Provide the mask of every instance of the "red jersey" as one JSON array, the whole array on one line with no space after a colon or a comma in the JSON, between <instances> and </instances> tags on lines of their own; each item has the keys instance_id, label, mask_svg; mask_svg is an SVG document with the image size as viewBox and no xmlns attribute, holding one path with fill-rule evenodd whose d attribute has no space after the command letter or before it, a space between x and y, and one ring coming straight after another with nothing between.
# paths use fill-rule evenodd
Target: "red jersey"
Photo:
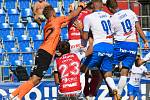
<instances>
[{"instance_id":1,"label":"red jersey","mask_svg":"<svg viewBox=\"0 0 150 100\"><path fill-rule=\"evenodd\" d=\"M59 90L61 93L72 92L76 91L81 90L80 75L80 61L77 55L73 53L68 53L64 55L59 58L56 59L58 73L60 74L60 78L61 77Z\"/></svg>"},{"instance_id":2,"label":"red jersey","mask_svg":"<svg viewBox=\"0 0 150 100\"><path fill-rule=\"evenodd\" d=\"M77 18L75 17L68 25L68 36L69 40L76 40L81 39L80 32L75 26L74 28L73 22L74 24L74 20L78 20L82 22L83 24L83 20L85 16L91 13L89 10L85 10L81 11L81 12Z\"/></svg>"}]
</instances>

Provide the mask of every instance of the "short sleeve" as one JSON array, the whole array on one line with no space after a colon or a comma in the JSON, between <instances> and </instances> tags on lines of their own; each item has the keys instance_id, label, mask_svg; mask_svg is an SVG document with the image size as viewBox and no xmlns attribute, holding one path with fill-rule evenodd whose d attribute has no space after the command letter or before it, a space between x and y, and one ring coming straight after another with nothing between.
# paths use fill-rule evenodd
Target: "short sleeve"
<instances>
[{"instance_id":1,"label":"short sleeve","mask_svg":"<svg viewBox=\"0 0 150 100\"><path fill-rule=\"evenodd\" d=\"M130 11L132 15L133 20L136 22L138 21L138 18L136 14L131 10Z\"/></svg>"},{"instance_id":2,"label":"short sleeve","mask_svg":"<svg viewBox=\"0 0 150 100\"><path fill-rule=\"evenodd\" d=\"M62 23L70 21L69 20L68 16L62 16L58 18L60 19L58 20Z\"/></svg>"},{"instance_id":3,"label":"short sleeve","mask_svg":"<svg viewBox=\"0 0 150 100\"><path fill-rule=\"evenodd\" d=\"M83 31L85 32L89 32L90 26L90 21L88 16L85 16L84 20L83 21L84 28Z\"/></svg>"}]
</instances>

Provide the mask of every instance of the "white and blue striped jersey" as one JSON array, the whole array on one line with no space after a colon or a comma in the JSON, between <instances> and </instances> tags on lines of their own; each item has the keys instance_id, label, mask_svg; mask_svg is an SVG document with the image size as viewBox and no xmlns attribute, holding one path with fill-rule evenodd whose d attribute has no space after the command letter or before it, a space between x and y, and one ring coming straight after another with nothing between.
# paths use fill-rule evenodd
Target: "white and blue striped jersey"
<instances>
[{"instance_id":1,"label":"white and blue striped jersey","mask_svg":"<svg viewBox=\"0 0 150 100\"><path fill-rule=\"evenodd\" d=\"M86 16L85 17L83 23L84 23L84 27L83 31L85 32L89 32L89 29L93 30L92 31L93 36L94 40L94 45L101 42L105 42L112 43L112 38L108 38L108 36L112 35L110 28L110 22L109 18L110 20L110 15L107 13L103 11L99 10L97 11L96 11Z\"/></svg>"},{"instance_id":2,"label":"white and blue striped jersey","mask_svg":"<svg viewBox=\"0 0 150 100\"><path fill-rule=\"evenodd\" d=\"M136 40L136 31L135 24L138 20L137 16L136 15L133 11L128 9L129 10L120 10L113 15L112 16L110 19L111 25L111 30L113 34L114 32L114 36L115 40L120 41L126 41L128 39Z\"/></svg>"}]
</instances>

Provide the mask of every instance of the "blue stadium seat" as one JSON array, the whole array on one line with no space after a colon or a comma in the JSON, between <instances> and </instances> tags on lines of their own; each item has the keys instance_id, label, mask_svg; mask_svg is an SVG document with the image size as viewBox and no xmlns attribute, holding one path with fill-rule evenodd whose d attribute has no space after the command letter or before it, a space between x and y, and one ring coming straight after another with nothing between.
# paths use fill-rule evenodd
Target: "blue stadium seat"
<instances>
[{"instance_id":1,"label":"blue stadium seat","mask_svg":"<svg viewBox=\"0 0 150 100\"><path fill-rule=\"evenodd\" d=\"M32 1L32 5L33 4L39 0L30 0Z\"/></svg>"},{"instance_id":2,"label":"blue stadium seat","mask_svg":"<svg viewBox=\"0 0 150 100\"><path fill-rule=\"evenodd\" d=\"M23 34L24 36L25 27L23 23L14 23L13 25L14 37L18 37L18 39L21 39L22 37Z\"/></svg>"},{"instance_id":3,"label":"blue stadium seat","mask_svg":"<svg viewBox=\"0 0 150 100\"><path fill-rule=\"evenodd\" d=\"M2 65L3 55L2 51L1 53L0 51L0 65ZM1 49L1 48L0 47L0 49Z\"/></svg>"},{"instance_id":4,"label":"blue stadium seat","mask_svg":"<svg viewBox=\"0 0 150 100\"><path fill-rule=\"evenodd\" d=\"M2 70L3 76L3 80L9 80L10 76L10 72L8 62L5 62L5 64Z\"/></svg>"},{"instance_id":5,"label":"blue stadium seat","mask_svg":"<svg viewBox=\"0 0 150 100\"><path fill-rule=\"evenodd\" d=\"M69 28L65 27L61 29L61 39L63 40L67 40L68 38L68 29Z\"/></svg>"},{"instance_id":6,"label":"blue stadium seat","mask_svg":"<svg viewBox=\"0 0 150 100\"><path fill-rule=\"evenodd\" d=\"M27 8L31 8L30 5L30 0L18 0L19 7L21 10Z\"/></svg>"},{"instance_id":7,"label":"blue stadium seat","mask_svg":"<svg viewBox=\"0 0 150 100\"><path fill-rule=\"evenodd\" d=\"M0 36L4 41L7 40L7 36L11 34L10 33L11 29L9 24L7 23L0 23Z\"/></svg>"},{"instance_id":8,"label":"blue stadium seat","mask_svg":"<svg viewBox=\"0 0 150 100\"><path fill-rule=\"evenodd\" d=\"M28 75L30 75L32 67L32 65L27 65L26 68Z\"/></svg>"},{"instance_id":9,"label":"blue stadium seat","mask_svg":"<svg viewBox=\"0 0 150 100\"><path fill-rule=\"evenodd\" d=\"M0 9L0 23L5 23L5 21L6 15L4 10L2 9Z\"/></svg>"},{"instance_id":10,"label":"blue stadium seat","mask_svg":"<svg viewBox=\"0 0 150 100\"><path fill-rule=\"evenodd\" d=\"M3 41L0 37L0 53L1 55L4 51L4 46ZM0 61L2 61L1 58Z\"/></svg>"},{"instance_id":11,"label":"blue stadium seat","mask_svg":"<svg viewBox=\"0 0 150 100\"><path fill-rule=\"evenodd\" d=\"M43 41L44 40L44 36L42 32L41 34L37 34L36 37L37 38L32 40L42 40Z\"/></svg>"},{"instance_id":12,"label":"blue stadium seat","mask_svg":"<svg viewBox=\"0 0 150 100\"><path fill-rule=\"evenodd\" d=\"M57 4L58 0L47 0L48 3L52 5L52 7L57 8Z\"/></svg>"},{"instance_id":13,"label":"blue stadium seat","mask_svg":"<svg viewBox=\"0 0 150 100\"><path fill-rule=\"evenodd\" d=\"M6 9L13 9L18 8L16 6L17 0L5 0L5 4L4 5Z\"/></svg>"},{"instance_id":14,"label":"blue stadium seat","mask_svg":"<svg viewBox=\"0 0 150 100\"><path fill-rule=\"evenodd\" d=\"M32 10L29 8L25 8L27 9L22 9L21 12L21 16L23 21L28 21L29 23L28 18L32 18L33 16Z\"/></svg>"},{"instance_id":15,"label":"blue stadium seat","mask_svg":"<svg viewBox=\"0 0 150 100\"><path fill-rule=\"evenodd\" d=\"M40 26L40 29L43 30L46 23L47 22L42 22Z\"/></svg>"},{"instance_id":16,"label":"blue stadium seat","mask_svg":"<svg viewBox=\"0 0 150 100\"><path fill-rule=\"evenodd\" d=\"M3 0L0 0L0 8L3 8L3 4L2 6Z\"/></svg>"},{"instance_id":17,"label":"blue stadium seat","mask_svg":"<svg viewBox=\"0 0 150 100\"><path fill-rule=\"evenodd\" d=\"M10 40L6 41L4 41L4 47L7 52L12 52L12 49L10 49L15 47L15 41L13 40L8 41Z\"/></svg>"},{"instance_id":18,"label":"blue stadium seat","mask_svg":"<svg viewBox=\"0 0 150 100\"><path fill-rule=\"evenodd\" d=\"M144 31L145 35L146 36L149 41L150 39L150 32L148 31Z\"/></svg>"},{"instance_id":19,"label":"blue stadium seat","mask_svg":"<svg viewBox=\"0 0 150 100\"><path fill-rule=\"evenodd\" d=\"M47 71L45 75L46 76L51 76L53 68L53 66L50 66Z\"/></svg>"},{"instance_id":20,"label":"blue stadium seat","mask_svg":"<svg viewBox=\"0 0 150 100\"><path fill-rule=\"evenodd\" d=\"M10 24L17 23L21 20L19 18L20 14L19 16L19 11L16 9L8 9L8 14L9 22Z\"/></svg>"},{"instance_id":21,"label":"blue stadium seat","mask_svg":"<svg viewBox=\"0 0 150 100\"><path fill-rule=\"evenodd\" d=\"M65 12L68 12L69 10L69 4L73 3L75 1L73 0L63 0L64 2L64 6Z\"/></svg>"},{"instance_id":22,"label":"blue stadium seat","mask_svg":"<svg viewBox=\"0 0 150 100\"><path fill-rule=\"evenodd\" d=\"M31 37L36 38L36 34L38 34L39 27L37 23L33 22L32 23L28 23L27 26L27 30L29 34L28 33L29 37Z\"/></svg>"},{"instance_id":23,"label":"blue stadium seat","mask_svg":"<svg viewBox=\"0 0 150 100\"><path fill-rule=\"evenodd\" d=\"M147 70L150 71L150 62L147 62L146 65Z\"/></svg>"},{"instance_id":24,"label":"blue stadium seat","mask_svg":"<svg viewBox=\"0 0 150 100\"><path fill-rule=\"evenodd\" d=\"M38 50L40 46L43 41L44 40L34 40L34 49L37 50Z\"/></svg>"},{"instance_id":25,"label":"blue stadium seat","mask_svg":"<svg viewBox=\"0 0 150 100\"><path fill-rule=\"evenodd\" d=\"M150 50L142 50L142 57L146 57L144 56L150 52Z\"/></svg>"},{"instance_id":26,"label":"blue stadium seat","mask_svg":"<svg viewBox=\"0 0 150 100\"><path fill-rule=\"evenodd\" d=\"M22 52L27 52L27 49L29 46L30 41L28 40L21 40L23 41L19 41L19 47Z\"/></svg>"},{"instance_id":27,"label":"blue stadium seat","mask_svg":"<svg viewBox=\"0 0 150 100\"><path fill-rule=\"evenodd\" d=\"M16 61L19 60L19 58L20 54L18 53L10 53L8 54L10 65L15 66L16 64L17 66Z\"/></svg>"},{"instance_id":28,"label":"blue stadium seat","mask_svg":"<svg viewBox=\"0 0 150 100\"><path fill-rule=\"evenodd\" d=\"M21 54L23 55L23 61L25 65L32 65L33 63L33 58L32 53L25 53Z\"/></svg>"}]
</instances>

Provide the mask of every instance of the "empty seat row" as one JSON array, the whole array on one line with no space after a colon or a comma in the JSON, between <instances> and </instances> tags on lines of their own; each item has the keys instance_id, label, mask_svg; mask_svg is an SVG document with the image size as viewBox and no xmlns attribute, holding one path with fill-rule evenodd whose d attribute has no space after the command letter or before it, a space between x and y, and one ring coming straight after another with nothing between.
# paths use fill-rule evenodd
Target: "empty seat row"
<instances>
[{"instance_id":1,"label":"empty seat row","mask_svg":"<svg viewBox=\"0 0 150 100\"><path fill-rule=\"evenodd\" d=\"M21 9L30 8L31 4L30 0L6 0L2 2L2 7L4 7L6 9L13 9L11 8L15 9L17 8Z\"/></svg>"},{"instance_id":2,"label":"empty seat row","mask_svg":"<svg viewBox=\"0 0 150 100\"><path fill-rule=\"evenodd\" d=\"M19 41L13 40L10 40L6 41L1 41L0 46L0 53L1 53L5 51L10 52L30 52L37 51L38 50L40 46L43 41L44 40L33 40L35 41L29 40L24 40L17 42Z\"/></svg>"},{"instance_id":3,"label":"empty seat row","mask_svg":"<svg viewBox=\"0 0 150 100\"><path fill-rule=\"evenodd\" d=\"M40 30L39 32L39 28L38 24L33 22L34 23L28 23L25 27L23 23L16 23L11 26L10 25L9 23L0 23L0 37L5 40L7 40L7 39L9 35L15 37L20 37L21 39L22 35L27 35L29 38L30 36L33 37L35 39L36 39L36 35L41 34Z\"/></svg>"},{"instance_id":4,"label":"empty seat row","mask_svg":"<svg viewBox=\"0 0 150 100\"><path fill-rule=\"evenodd\" d=\"M19 8L20 9L31 8L34 3L38 1L39 0L2 0L0 1L1 7L0 5L1 8L10 9L15 9ZM47 2L51 4L53 7L57 7L57 4L58 0L47 0Z\"/></svg>"},{"instance_id":5,"label":"empty seat row","mask_svg":"<svg viewBox=\"0 0 150 100\"><path fill-rule=\"evenodd\" d=\"M25 9L21 9L23 10L19 11L16 9L8 9L6 12L4 9L0 9L0 20L1 18L0 23L3 23L8 22L14 24L12 23L17 23L22 21L27 20L30 18L32 20L28 20L31 22L32 21L33 13L31 9L27 8Z\"/></svg>"},{"instance_id":6,"label":"empty seat row","mask_svg":"<svg viewBox=\"0 0 150 100\"><path fill-rule=\"evenodd\" d=\"M16 53L6 53L8 52L4 53L3 52L2 56L1 60L2 58L1 63L2 65L6 66L13 65L11 66L20 65L24 65L22 64L27 65L33 65L34 64L33 60L35 56L35 53L34 52L30 53L18 53L20 52Z\"/></svg>"}]
</instances>

